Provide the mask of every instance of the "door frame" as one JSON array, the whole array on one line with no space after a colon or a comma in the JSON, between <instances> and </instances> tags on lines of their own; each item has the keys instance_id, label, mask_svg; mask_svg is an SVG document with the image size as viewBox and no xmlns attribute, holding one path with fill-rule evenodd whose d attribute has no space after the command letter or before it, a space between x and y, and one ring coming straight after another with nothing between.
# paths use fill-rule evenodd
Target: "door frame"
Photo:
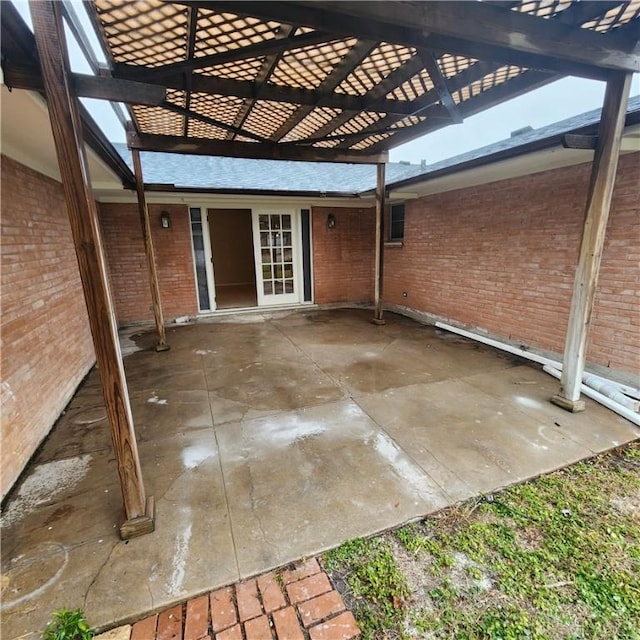
<instances>
[{"instance_id":1,"label":"door frame","mask_svg":"<svg viewBox=\"0 0 640 640\"><path fill-rule=\"evenodd\" d=\"M252 207L252 227L253 233L257 297L258 307L268 307L301 304L304 300L304 292L302 250L301 221L301 211L299 207L285 205L280 207L270 206L262 206ZM292 253L294 294L276 294L272 295L264 294L262 267L262 260L260 240L259 215L273 215L271 214L286 215L291 215Z\"/></svg>"},{"instance_id":2,"label":"door frame","mask_svg":"<svg viewBox=\"0 0 640 640\"><path fill-rule=\"evenodd\" d=\"M294 291L297 286L298 296L294 302L283 302L275 305L265 304L261 296L261 276L257 272L261 266L261 255L255 255L256 245L254 237L254 258L256 269L256 286L258 297L258 303L255 309L266 308L274 306L292 306L308 304L312 304L315 297L313 235L313 207L306 203L298 202L294 204L285 202L281 206L252 201L246 201L241 198L239 202L228 200L222 202L200 199L186 202L189 213L189 233L192 252L191 258L194 271L194 290L200 315L206 315L218 311L216 300L215 277L211 244L210 226L208 208L243 209L250 209L252 213L252 234L253 232L253 212L258 211L264 213L288 213L292 215L292 226L296 227L294 234ZM190 212L191 208L200 209L202 226L205 255L205 268L210 305L210 309L200 309L197 288L197 275ZM303 263L302 258L302 237L301 212L304 208L310 212L309 222L310 226L310 257L311 301L304 301Z\"/></svg>"}]
</instances>

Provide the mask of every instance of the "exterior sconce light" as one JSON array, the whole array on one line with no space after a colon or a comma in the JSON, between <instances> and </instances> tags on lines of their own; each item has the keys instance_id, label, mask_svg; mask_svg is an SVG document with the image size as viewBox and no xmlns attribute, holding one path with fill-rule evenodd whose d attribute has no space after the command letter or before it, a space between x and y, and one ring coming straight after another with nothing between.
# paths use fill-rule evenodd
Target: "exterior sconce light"
<instances>
[{"instance_id":1,"label":"exterior sconce light","mask_svg":"<svg viewBox=\"0 0 640 640\"><path fill-rule=\"evenodd\" d=\"M335 216L333 213L329 213L327 219L327 229L331 229L335 228L336 224L336 221Z\"/></svg>"},{"instance_id":2,"label":"exterior sconce light","mask_svg":"<svg viewBox=\"0 0 640 640\"><path fill-rule=\"evenodd\" d=\"M166 211L162 211L160 217L161 228L165 229L169 229L171 226L171 222L169 213Z\"/></svg>"}]
</instances>

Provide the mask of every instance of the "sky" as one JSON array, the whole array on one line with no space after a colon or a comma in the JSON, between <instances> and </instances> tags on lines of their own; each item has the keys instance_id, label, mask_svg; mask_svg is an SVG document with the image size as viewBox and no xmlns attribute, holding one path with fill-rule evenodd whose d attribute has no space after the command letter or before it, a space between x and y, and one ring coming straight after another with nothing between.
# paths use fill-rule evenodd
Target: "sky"
<instances>
[{"instance_id":1,"label":"sky","mask_svg":"<svg viewBox=\"0 0 640 640\"><path fill-rule=\"evenodd\" d=\"M510 137L512 131L528 126L536 129L602 106L605 87L604 82L568 77L491 108L467 119L461 124L450 126L399 146L390 150L389 159L393 162L407 161L417 165L424 159L428 165ZM110 105L104 101L81 98L83 103L111 141L116 142L125 142L125 132ZM66 32L72 70L81 73L90 73L90 69L71 33ZM71 0L78 14L84 19L85 29L101 62L105 62L93 30L89 23L80 0ZM25 20L31 26L27 0L14 0L14 3ZM640 74L635 74L630 95L640 94Z\"/></svg>"}]
</instances>

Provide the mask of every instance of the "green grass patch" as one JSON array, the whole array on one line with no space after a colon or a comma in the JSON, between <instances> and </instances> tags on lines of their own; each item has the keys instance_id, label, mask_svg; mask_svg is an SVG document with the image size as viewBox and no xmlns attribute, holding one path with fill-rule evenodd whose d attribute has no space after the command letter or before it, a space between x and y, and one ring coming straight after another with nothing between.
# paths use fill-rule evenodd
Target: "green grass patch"
<instances>
[{"instance_id":1,"label":"green grass patch","mask_svg":"<svg viewBox=\"0 0 640 640\"><path fill-rule=\"evenodd\" d=\"M406 582L396 563L387 539L381 537L370 539L357 539L349 541L337 549L329 552L324 557L324 566L333 575L334 581L341 585L343 596L359 621L363 632L362 640L372 640L383 637L398 627L404 614L403 604L408 594Z\"/></svg>"},{"instance_id":2,"label":"green grass patch","mask_svg":"<svg viewBox=\"0 0 640 640\"><path fill-rule=\"evenodd\" d=\"M603 639L640 640L640 444L636 442L623 448L495 494L448 509L432 517L371 540L354 540L325 555L325 567L345 590L366 638L425 638L465 640L481 639L508 640Z\"/></svg>"}]
</instances>

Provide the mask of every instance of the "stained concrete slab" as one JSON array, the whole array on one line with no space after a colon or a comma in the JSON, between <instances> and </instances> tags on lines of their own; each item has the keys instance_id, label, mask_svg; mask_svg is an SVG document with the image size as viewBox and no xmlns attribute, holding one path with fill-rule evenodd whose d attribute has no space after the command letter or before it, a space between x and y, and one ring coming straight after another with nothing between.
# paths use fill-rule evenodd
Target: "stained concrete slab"
<instances>
[{"instance_id":1,"label":"stained concrete slab","mask_svg":"<svg viewBox=\"0 0 640 640\"><path fill-rule=\"evenodd\" d=\"M311 538L319 550L334 546L336 541L356 536L365 536L384 528L389 521L403 522L445 506L448 501L441 488L418 466L352 401L343 401L233 424L218 427L217 432L233 530L246 532L236 543L241 578L276 567L308 554L308 543ZM316 516L323 512L322 523Z\"/></svg>"},{"instance_id":2,"label":"stained concrete slab","mask_svg":"<svg viewBox=\"0 0 640 640\"><path fill-rule=\"evenodd\" d=\"M5 506L2 518L2 638L38 638L51 611L61 607L84 607L90 622L100 629L131 621L184 599L336 545L346 539L387 529L455 502L549 470L638 437L639 429L587 399L587 412L571 415L548 403L558 383L537 368L463 338L388 313L385 327L372 326L367 310L302 311L221 318L167 329L171 351L156 353L153 331L137 327L122 334L122 347L146 490L156 498L156 532L127 543L118 540L117 525L122 502L97 370L89 374Z\"/></svg>"}]
</instances>

